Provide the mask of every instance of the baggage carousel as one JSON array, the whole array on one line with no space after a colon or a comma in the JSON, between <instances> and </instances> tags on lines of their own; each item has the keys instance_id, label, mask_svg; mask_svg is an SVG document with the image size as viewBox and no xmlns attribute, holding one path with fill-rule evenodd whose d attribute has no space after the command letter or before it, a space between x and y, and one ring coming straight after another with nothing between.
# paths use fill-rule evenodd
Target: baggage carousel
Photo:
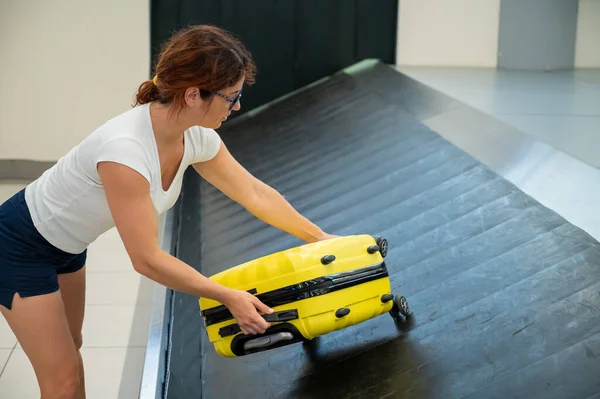
<instances>
[{"instance_id":1,"label":"baggage carousel","mask_svg":"<svg viewBox=\"0 0 600 399\"><path fill-rule=\"evenodd\" d=\"M565 155L525 137L502 123L428 87L379 62L369 59L227 123L219 132L233 155L253 174L282 193L297 210L332 235L367 234L385 237L389 245L386 261L394 293L405 296L414 315L399 324L386 314L352 327L325 335L312 345L296 344L233 359L220 357L206 337L197 298L157 287L141 394L142 398L501 398L600 398L600 247L596 237L577 226L577 215L551 207L550 191L530 189L529 178L549 165L531 161L541 149L548 164ZM203 180L190 168L186 173L182 197L163 222L162 247L208 276L249 260L298 245L303 242L260 221ZM557 176L552 184L560 188L562 177Z\"/></svg>"}]
</instances>

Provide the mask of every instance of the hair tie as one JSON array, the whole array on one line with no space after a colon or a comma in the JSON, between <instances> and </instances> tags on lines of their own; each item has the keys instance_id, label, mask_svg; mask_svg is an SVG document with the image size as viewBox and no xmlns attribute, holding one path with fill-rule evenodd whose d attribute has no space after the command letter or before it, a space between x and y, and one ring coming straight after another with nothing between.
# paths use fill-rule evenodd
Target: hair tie
<instances>
[{"instance_id":1,"label":"hair tie","mask_svg":"<svg viewBox=\"0 0 600 399\"><path fill-rule=\"evenodd\" d=\"M155 86L157 86L157 75L155 75L152 80Z\"/></svg>"}]
</instances>

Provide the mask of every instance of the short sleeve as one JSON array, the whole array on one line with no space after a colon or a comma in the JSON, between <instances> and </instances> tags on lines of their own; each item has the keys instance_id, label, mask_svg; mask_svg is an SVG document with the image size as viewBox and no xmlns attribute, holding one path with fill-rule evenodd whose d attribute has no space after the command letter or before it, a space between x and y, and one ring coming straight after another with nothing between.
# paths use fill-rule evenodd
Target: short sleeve
<instances>
[{"instance_id":1,"label":"short sleeve","mask_svg":"<svg viewBox=\"0 0 600 399\"><path fill-rule=\"evenodd\" d=\"M191 143L193 151L191 163L204 162L210 160L216 156L221 146L221 138L215 130L195 126L187 130L187 136Z\"/></svg>"},{"instance_id":2,"label":"short sleeve","mask_svg":"<svg viewBox=\"0 0 600 399\"><path fill-rule=\"evenodd\" d=\"M144 147L140 142L132 138L126 137L112 139L103 143L100 147L97 152L95 161L96 167L99 162L115 162L126 166L136 171L146 178L150 184L152 174L149 159Z\"/></svg>"}]
</instances>

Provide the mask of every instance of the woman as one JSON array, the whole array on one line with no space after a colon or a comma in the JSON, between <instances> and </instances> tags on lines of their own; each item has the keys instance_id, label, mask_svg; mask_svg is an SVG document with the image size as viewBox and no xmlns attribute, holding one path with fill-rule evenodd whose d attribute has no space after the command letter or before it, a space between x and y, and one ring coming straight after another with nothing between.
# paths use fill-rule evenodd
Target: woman
<instances>
[{"instance_id":1,"label":"woman","mask_svg":"<svg viewBox=\"0 0 600 399\"><path fill-rule=\"evenodd\" d=\"M259 314L273 312L254 296L244 291L227 288L211 281L186 264L161 250L157 241L157 216L173 206L179 195L184 171L190 164L205 179L263 221L298 237L309 243L333 237L300 215L273 189L256 179L234 160L215 131L232 112L239 110L243 84L254 83L255 66L249 54L242 44L226 32L211 26L193 26L175 34L165 46L158 61L156 78L142 83L136 96L135 107L103 124L40 177L0 207L0 309L34 367L43 398L85 398L83 366L80 353L85 293L85 271L86 249L99 235L116 225L135 270L160 284L191 295L215 299L229 308L245 334L263 333L270 326Z\"/></svg>"}]
</instances>

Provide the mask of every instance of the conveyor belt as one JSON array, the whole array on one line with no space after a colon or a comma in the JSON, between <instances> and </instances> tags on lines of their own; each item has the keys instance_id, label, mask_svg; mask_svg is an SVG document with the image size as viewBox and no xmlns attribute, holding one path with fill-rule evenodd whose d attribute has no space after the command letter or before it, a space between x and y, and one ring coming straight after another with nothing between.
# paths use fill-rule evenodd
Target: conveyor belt
<instances>
[{"instance_id":1,"label":"conveyor belt","mask_svg":"<svg viewBox=\"0 0 600 399\"><path fill-rule=\"evenodd\" d=\"M375 64L365 69L340 73L219 131L233 154L249 171L281 192L300 212L333 234L369 233L386 237L391 245L387 260L395 293L406 296L415 314L411 322L400 329L387 314L354 327L322 336L314 353L299 344L236 359L219 358L207 338L199 315L197 298L175 293L167 397L172 398L452 398L587 398L600 393L600 250L597 241L419 122L451 105L444 96L436 96L385 65ZM208 275L265 254L302 244L299 240L262 223L188 170L180 210L177 256Z\"/></svg>"}]
</instances>

